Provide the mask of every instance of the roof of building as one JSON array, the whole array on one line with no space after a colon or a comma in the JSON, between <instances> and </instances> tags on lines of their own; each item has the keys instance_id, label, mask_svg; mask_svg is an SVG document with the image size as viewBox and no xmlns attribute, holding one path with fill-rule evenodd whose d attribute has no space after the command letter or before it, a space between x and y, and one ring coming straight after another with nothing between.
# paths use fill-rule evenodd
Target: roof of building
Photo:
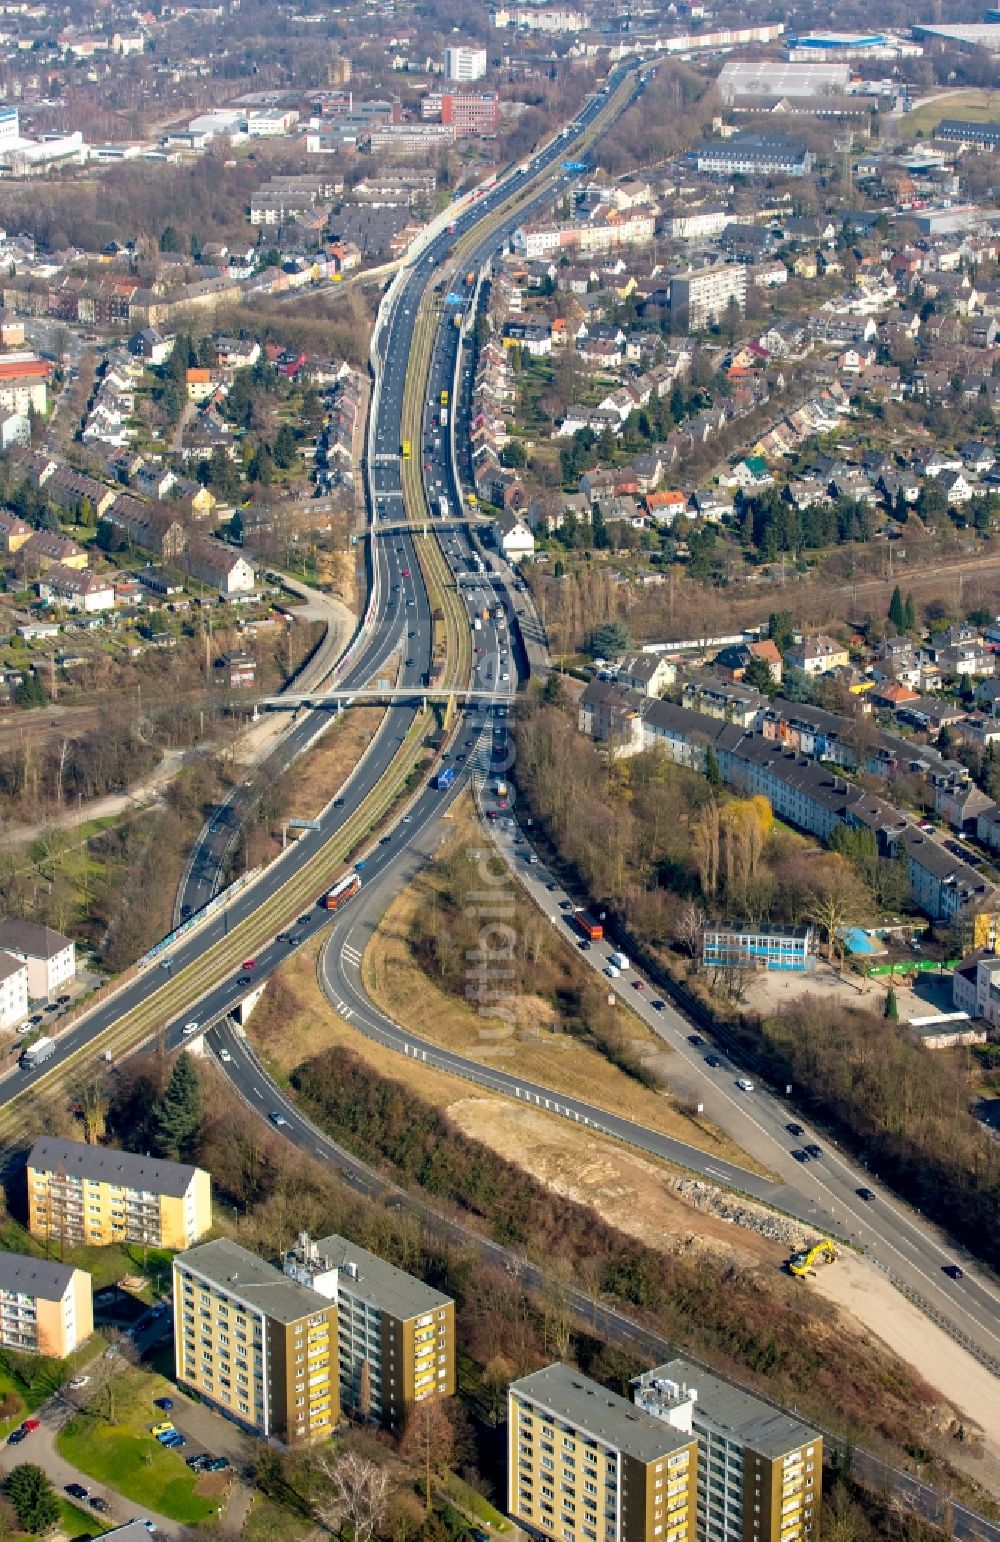
<instances>
[{"instance_id":1,"label":"roof of building","mask_svg":"<svg viewBox=\"0 0 1000 1542\"><path fill-rule=\"evenodd\" d=\"M34 958L51 959L73 946L72 940L45 925L16 917L10 917L0 921L0 947Z\"/></svg>"},{"instance_id":2,"label":"roof of building","mask_svg":"<svg viewBox=\"0 0 1000 1542\"><path fill-rule=\"evenodd\" d=\"M695 1417L696 1425L699 1412L762 1456L777 1458L821 1437L817 1431L785 1412L774 1408L761 1400L684 1359L677 1358L649 1373L650 1377L667 1379L697 1390Z\"/></svg>"},{"instance_id":3,"label":"roof of building","mask_svg":"<svg viewBox=\"0 0 1000 1542\"><path fill-rule=\"evenodd\" d=\"M625 1399L558 1361L512 1383L510 1389L515 1395L539 1404L555 1415L613 1448L644 1463L658 1460L690 1444L693 1437L654 1418Z\"/></svg>"},{"instance_id":4,"label":"roof of building","mask_svg":"<svg viewBox=\"0 0 1000 1542\"><path fill-rule=\"evenodd\" d=\"M351 1294L376 1306L389 1315L404 1320L447 1306L452 1298L382 1258L339 1235L333 1234L316 1242L318 1253L341 1272L340 1284ZM350 1274L349 1265L357 1266L357 1275Z\"/></svg>"},{"instance_id":5,"label":"roof of building","mask_svg":"<svg viewBox=\"0 0 1000 1542\"><path fill-rule=\"evenodd\" d=\"M47 1300L59 1301L63 1298L75 1272L72 1266L25 1255L3 1251L0 1255L0 1291L15 1291Z\"/></svg>"},{"instance_id":6,"label":"roof of building","mask_svg":"<svg viewBox=\"0 0 1000 1542\"><path fill-rule=\"evenodd\" d=\"M0 983L27 969L27 965L25 960L5 950L0 949Z\"/></svg>"},{"instance_id":7,"label":"roof of building","mask_svg":"<svg viewBox=\"0 0 1000 1542\"><path fill-rule=\"evenodd\" d=\"M229 1239L222 1238L201 1245L178 1255L175 1261L273 1320L288 1324L309 1315L330 1310L331 1302L317 1292L290 1279L281 1271Z\"/></svg>"},{"instance_id":8,"label":"roof of building","mask_svg":"<svg viewBox=\"0 0 1000 1542\"><path fill-rule=\"evenodd\" d=\"M183 1164L126 1151L42 1135L35 1143L28 1159L28 1166L34 1169L51 1171L64 1170L67 1174L117 1186L137 1188L175 1198L183 1197L198 1169L193 1165Z\"/></svg>"}]
</instances>

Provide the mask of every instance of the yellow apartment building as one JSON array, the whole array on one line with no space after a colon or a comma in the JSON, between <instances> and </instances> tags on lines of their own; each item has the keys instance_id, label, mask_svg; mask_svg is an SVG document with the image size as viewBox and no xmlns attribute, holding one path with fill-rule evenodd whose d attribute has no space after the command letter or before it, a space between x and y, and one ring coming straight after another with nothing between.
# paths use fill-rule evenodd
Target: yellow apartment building
<instances>
[{"instance_id":1,"label":"yellow apartment building","mask_svg":"<svg viewBox=\"0 0 1000 1542\"><path fill-rule=\"evenodd\" d=\"M0 1252L0 1345L25 1353L35 1353L61 1359L73 1353L93 1332L92 1289L90 1274L67 1265L9 1252Z\"/></svg>"},{"instance_id":2,"label":"yellow apartment building","mask_svg":"<svg viewBox=\"0 0 1000 1542\"><path fill-rule=\"evenodd\" d=\"M294 1280L232 1241L220 1238L175 1257L173 1268L174 1341L176 1380L255 1433L291 1446L327 1438L340 1418L337 1365L337 1307L328 1298Z\"/></svg>"},{"instance_id":3,"label":"yellow apartment building","mask_svg":"<svg viewBox=\"0 0 1000 1542\"><path fill-rule=\"evenodd\" d=\"M508 1394L508 1512L523 1530L563 1542L696 1542L697 1441L694 1436L671 1427L564 1364L556 1363L511 1384Z\"/></svg>"},{"instance_id":4,"label":"yellow apartment building","mask_svg":"<svg viewBox=\"0 0 1000 1542\"><path fill-rule=\"evenodd\" d=\"M126 1241L177 1250L189 1248L211 1228L212 1214L210 1175L198 1167L88 1144L43 1136L34 1143L27 1165L29 1228L33 1236L75 1244L102 1245Z\"/></svg>"},{"instance_id":5,"label":"yellow apartment building","mask_svg":"<svg viewBox=\"0 0 1000 1542\"><path fill-rule=\"evenodd\" d=\"M823 1442L821 1434L793 1416L682 1359L675 1359L638 1377L632 1384L635 1406L683 1433L697 1436L699 1454L697 1496L699 1542L809 1542L820 1535Z\"/></svg>"},{"instance_id":6,"label":"yellow apartment building","mask_svg":"<svg viewBox=\"0 0 1000 1542\"><path fill-rule=\"evenodd\" d=\"M390 1428L402 1423L413 1404L433 1395L452 1396L455 1390L455 1311L452 1299L403 1270L336 1234L315 1242L304 1232L284 1257L285 1274L336 1302L338 1317L338 1354L341 1407L353 1416L374 1420Z\"/></svg>"}]
</instances>

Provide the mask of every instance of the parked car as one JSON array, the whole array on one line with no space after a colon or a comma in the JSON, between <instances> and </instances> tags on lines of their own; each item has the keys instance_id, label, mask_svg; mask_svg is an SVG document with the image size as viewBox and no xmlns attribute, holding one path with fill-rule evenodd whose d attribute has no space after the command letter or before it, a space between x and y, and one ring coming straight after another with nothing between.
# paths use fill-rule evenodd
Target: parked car
<instances>
[{"instance_id":1,"label":"parked car","mask_svg":"<svg viewBox=\"0 0 1000 1542\"><path fill-rule=\"evenodd\" d=\"M89 1499L89 1490L81 1484L77 1482L72 1482L64 1486L65 1492L73 1498L81 1501Z\"/></svg>"},{"instance_id":2,"label":"parked car","mask_svg":"<svg viewBox=\"0 0 1000 1542\"><path fill-rule=\"evenodd\" d=\"M173 1406L173 1400L168 1395L154 1400L154 1406L166 1412L172 1410Z\"/></svg>"},{"instance_id":3,"label":"parked car","mask_svg":"<svg viewBox=\"0 0 1000 1542\"><path fill-rule=\"evenodd\" d=\"M10 1432L7 1438L7 1444L14 1446L19 1444L27 1438L27 1431L19 1427Z\"/></svg>"},{"instance_id":4,"label":"parked car","mask_svg":"<svg viewBox=\"0 0 1000 1542\"><path fill-rule=\"evenodd\" d=\"M110 1510L108 1502L101 1496L90 1496L89 1503L92 1509L101 1514L108 1514Z\"/></svg>"},{"instance_id":5,"label":"parked car","mask_svg":"<svg viewBox=\"0 0 1000 1542\"><path fill-rule=\"evenodd\" d=\"M158 1439L161 1435L173 1432L175 1428L171 1420L166 1420L155 1424L150 1429L150 1433Z\"/></svg>"},{"instance_id":6,"label":"parked car","mask_svg":"<svg viewBox=\"0 0 1000 1542\"><path fill-rule=\"evenodd\" d=\"M72 1378L68 1383L68 1388L72 1390L79 1390L87 1386L91 1378L87 1375L79 1375Z\"/></svg>"},{"instance_id":7,"label":"parked car","mask_svg":"<svg viewBox=\"0 0 1000 1542\"><path fill-rule=\"evenodd\" d=\"M37 1430L41 1427L41 1422L39 1418L31 1417L21 1422L21 1427L26 1434L31 1433Z\"/></svg>"},{"instance_id":8,"label":"parked car","mask_svg":"<svg viewBox=\"0 0 1000 1542\"><path fill-rule=\"evenodd\" d=\"M230 1460L222 1455L218 1457L210 1458L206 1461L205 1468L206 1472L215 1472L228 1470L230 1466Z\"/></svg>"}]
</instances>

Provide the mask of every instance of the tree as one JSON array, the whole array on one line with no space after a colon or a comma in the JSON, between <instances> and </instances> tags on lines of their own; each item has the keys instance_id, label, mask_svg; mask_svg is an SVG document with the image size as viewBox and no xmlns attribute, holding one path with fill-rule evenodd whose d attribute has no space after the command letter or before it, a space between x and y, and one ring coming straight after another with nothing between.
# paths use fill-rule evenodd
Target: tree
<instances>
[{"instance_id":1,"label":"tree","mask_svg":"<svg viewBox=\"0 0 1000 1542\"><path fill-rule=\"evenodd\" d=\"M433 1474L447 1468L451 1460L454 1442L453 1430L446 1413L443 1399L435 1394L414 1405L408 1417L401 1444L402 1455L423 1467L425 1487L425 1509L429 1515L431 1508L431 1481Z\"/></svg>"},{"instance_id":2,"label":"tree","mask_svg":"<svg viewBox=\"0 0 1000 1542\"><path fill-rule=\"evenodd\" d=\"M892 624L897 634L905 630L905 607L900 587L896 585L893 591L888 610L888 619Z\"/></svg>"},{"instance_id":3,"label":"tree","mask_svg":"<svg viewBox=\"0 0 1000 1542\"><path fill-rule=\"evenodd\" d=\"M158 1155L173 1160L185 1160L190 1156L193 1139L201 1119L202 1107L200 1083L193 1062L188 1054L182 1050L175 1063L171 1076L155 1114L153 1140Z\"/></svg>"},{"instance_id":4,"label":"tree","mask_svg":"<svg viewBox=\"0 0 1000 1542\"><path fill-rule=\"evenodd\" d=\"M706 749L704 769L704 774L709 786L715 790L719 790L723 785L723 779L718 759L710 744Z\"/></svg>"},{"instance_id":5,"label":"tree","mask_svg":"<svg viewBox=\"0 0 1000 1542\"><path fill-rule=\"evenodd\" d=\"M45 705L48 700L44 687L38 674L33 672L26 672L22 676L14 694L15 703L20 706L31 707Z\"/></svg>"},{"instance_id":6,"label":"tree","mask_svg":"<svg viewBox=\"0 0 1000 1542\"><path fill-rule=\"evenodd\" d=\"M825 934L830 960L838 954L842 968L844 952L844 929L859 915L860 903L857 884L846 862L840 867L832 869L822 889L813 892L810 898L810 914Z\"/></svg>"},{"instance_id":7,"label":"tree","mask_svg":"<svg viewBox=\"0 0 1000 1542\"><path fill-rule=\"evenodd\" d=\"M706 918L704 910L694 902L689 901L682 906L677 915L673 930L674 940L693 958L697 958L701 952L703 932Z\"/></svg>"},{"instance_id":8,"label":"tree","mask_svg":"<svg viewBox=\"0 0 1000 1542\"><path fill-rule=\"evenodd\" d=\"M548 705L559 705L563 698L563 685L560 675L553 670L547 677L541 691L541 700Z\"/></svg>"},{"instance_id":9,"label":"tree","mask_svg":"<svg viewBox=\"0 0 1000 1542\"><path fill-rule=\"evenodd\" d=\"M350 1525L353 1542L370 1542L374 1534L382 1531L387 1516L392 1487L388 1468L353 1452L337 1455L327 1450L319 1459L319 1470L329 1483L329 1490L316 1505L317 1517L333 1532L340 1532L345 1525Z\"/></svg>"},{"instance_id":10,"label":"tree","mask_svg":"<svg viewBox=\"0 0 1000 1542\"><path fill-rule=\"evenodd\" d=\"M6 1479L5 1492L13 1507L23 1531L31 1533L42 1533L56 1524L60 1515L59 1501L52 1485L42 1468L32 1463L24 1463L14 1467Z\"/></svg>"},{"instance_id":11,"label":"tree","mask_svg":"<svg viewBox=\"0 0 1000 1542\"><path fill-rule=\"evenodd\" d=\"M890 985L886 993L883 1016L888 1020L894 1022L898 1022L898 1004L894 987Z\"/></svg>"},{"instance_id":12,"label":"tree","mask_svg":"<svg viewBox=\"0 0 1000 1542\"><path fill-rule=\"evenodd\" d=\"M589 650L594 657L614 657L622 655L629 649L629 634L625 625L617 621L603 623L592 632L589 644Z\"/></svg>"},{"instance_id":13,"label":"tree","mask_svg":"<svg viewBox=\"0 0 1000 1542\"><path fill-rule=\"evenodd\" d=\"M744 683L764 694L768 694L776 689L776 685L769 666L763 658L754 657L749 662L744 672Z\"/></svg>"},{"instance_id":14,"label":"tree","mask_svg":"<svg viewBox=\"0 0 1000 1542\"><path fill-rule=\"evenodd\" d=\"M106 1329L104 1335L108 1346L96 1361L88 1367L91 1383L87 1404L88 1410L93 1410L110 1425L117 1424L119 1384L128 1372L137 1362L138 1356L134 1341L118 1329Z\"/></svg>"},{"instance_id":15,"label":"tree","mask_svg":"<svg viewBox=\"0 0 1000 1542\"><path fill-rule=\"evenodd\" d=\"M903 629L908 632L914 630L916 625L915 604L912 592L908 592L904 603L903 618Z\"/></svg>"}]
</instances>

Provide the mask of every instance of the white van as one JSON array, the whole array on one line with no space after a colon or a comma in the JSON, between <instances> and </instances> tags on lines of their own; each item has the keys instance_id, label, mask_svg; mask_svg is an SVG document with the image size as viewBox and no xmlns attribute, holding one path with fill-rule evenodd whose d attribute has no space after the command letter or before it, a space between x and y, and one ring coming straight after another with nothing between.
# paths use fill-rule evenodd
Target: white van
<instances>
[{"instance_id":1,"label":"white van","mask_svg":"<svg viewBox=\"0 0 1000 1542\"><path fill-rule=\"evenodd\" d=\"M621 970L612 963L609 963L606 967L604 971L607 977L611 979L615 979L620 978Z\"/></svg>"},{"instance_id":2,"label":"white van","mask_svg":"<svg viewBox=\"0 0 1000 1542\"><path fill-rule=\"evenodd\" d=\"M619 950L611 954L611 962L618 967L619 970L627 970L630 966L630 962L627 956Z\"/></svg>"}]
</instances>

